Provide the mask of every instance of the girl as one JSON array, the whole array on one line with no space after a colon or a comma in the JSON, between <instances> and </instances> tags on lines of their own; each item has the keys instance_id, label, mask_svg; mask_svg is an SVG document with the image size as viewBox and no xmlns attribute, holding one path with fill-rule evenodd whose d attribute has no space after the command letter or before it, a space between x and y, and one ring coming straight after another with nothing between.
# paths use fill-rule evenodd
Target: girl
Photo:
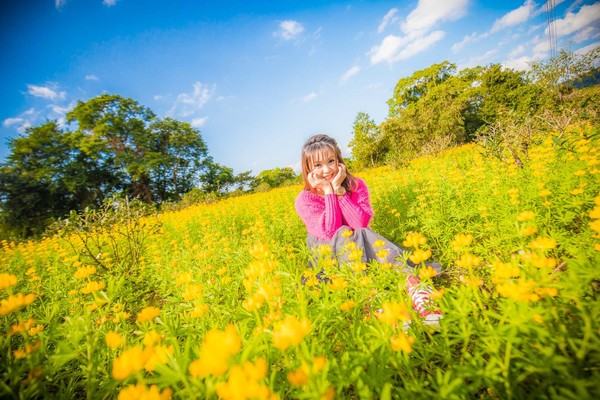
<instances>
[{"instance_id":1,"label":"girl","mask_svg":"<svg viewBox=\"0 0 600 400\"><path fill-rule=\"evenodd\" d=\"M366 262L377 259L376 254L379 250L379 244L384 243L384 247L387 251L386 262L403 267L403 271L407 273L407 290L411 298L413 309L429 324L437 324L442 315L439 311L433 310L429 295L431 291L430 286L421 284L411 273L415 265L409 261L405 263L398 260L406 250L396 245L368 228L374 213L370 202L368 189L364 181L351 175L343 161L341 151L334 138L322 134L318 134L308 139L302 148L301 163L305 187L296 198L295 209L307 228L307 245L314 252L319 245L329 245L340 262L349 262L345 246L348 240L355 242L358 248L362 250L362 261ZM439 271L441 267L435 261L431 266ZM378 247L373 245L379 240Z\"/></svg>"}]
</instances>

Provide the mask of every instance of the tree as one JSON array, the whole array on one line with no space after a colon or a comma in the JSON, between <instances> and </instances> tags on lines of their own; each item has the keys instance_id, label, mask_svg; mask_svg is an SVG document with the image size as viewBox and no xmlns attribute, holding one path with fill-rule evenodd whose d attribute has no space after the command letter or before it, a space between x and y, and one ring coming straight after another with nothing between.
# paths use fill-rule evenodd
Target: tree
<instances>
[{"instance_id":1,"label":"tree","mask_svg":"<svg viewBox=\"0 0 600 400\"><path fill-rule=\"evenodd\" d=\"M383 162L388 146L382 134L380 129L370 117L367 113L359 112L355 119L353 127L354 134L352 139L349 144L352 151L352 159L356 162L356 168L368 168L373 167Z\"/></svg>"},{"instance_id":2,"label":"tree","mask_svg":"<svg viewBox=\"0 0 600 400\"><path fill-rule=\"evenodd\" d=\"M261 171L256 177L254 181L254 189L258 191L262 191L276 188L284 186L292 183L296 180L297 176L291 167L286 167L282 168L277 168Z\"/></svg>"},{"instance_id":3,"label":"tree","mask_svg":"<svg viewBox=\"0 0 600 400\"><path fill-rule=\"evenodd\" d=\"M223 196L235 183L235 177L232 168L223 166L213 161L210 156L205 162L205 172L200 177L200 181L202 186L202 190L207 193L216 193Z\"/></svg>"},{"instance_id":4,"label":"tree","mask_svg":"<svg viewBox=\"0 0 600 400\"><path fill-rule=\"evenodd\" d=\"M75 108L67 114L67 122L77 122L78 128L77 133L80 147L87 155L91 157L105 169L110 170L112 175L123 181L129 195L148 202L152 201L150 170L150 166L146 157L154 144L148 126L155 118L154 113L148 108L140 105L134 100L117 95L104 94L84 102L79 101Z\"/></svg>"},{"instance_id":5,"label":"tree","mask_svg":"<svg viewBox=\"0 0 600 400\"><path fill-rule=\"evenodd\" d=\"M70 133L60 129L55 121L50 121L39 126L28 129L25 136L14 139L9 142L11 152L6 161L0 168L0 190L2 194L0 201L5 224L4 229L17 237L25 237L41 234L52 220L67 215L71 209L80 209L89 206L97 206L102 200L108 187L116 185L107 171L100 169L84 154L72 145L73 139Z\"/></svg>"},{"instance_id":6,"label":"tree","mask_svg":"<svg viewBox=\"0 0 600 400\"><path fill-rule=\"evenodd\" d=\"M170 200L179 200L183 194L188 192L199 183L200 175L206 168L208 153L207 147L199 131L186 122L182 122L169 118L155 122L149 126L149 137L153 142L148 144L148 148L145 155L151 181L150 189L152 189L153 199L158 203Z\"/></svg>"}]
</instances>

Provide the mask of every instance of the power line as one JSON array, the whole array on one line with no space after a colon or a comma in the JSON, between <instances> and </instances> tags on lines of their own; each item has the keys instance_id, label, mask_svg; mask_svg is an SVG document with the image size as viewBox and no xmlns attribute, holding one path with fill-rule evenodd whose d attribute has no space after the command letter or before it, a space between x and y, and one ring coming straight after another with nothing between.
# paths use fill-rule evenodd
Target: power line
<instances>
[{"instance_id":1,"label":"power line","mask_svg":"<svg viewBox=\"0 0 600 400\"><path fill-rule=\"evenodd\" d=\"M553 58L557 55L556 31L556 26L555 22L556 18L555 11L555 0L548 0L545 5L546 7L547 27L549 44L550 52L550 57Z\"/></svg>"}]
</instances>

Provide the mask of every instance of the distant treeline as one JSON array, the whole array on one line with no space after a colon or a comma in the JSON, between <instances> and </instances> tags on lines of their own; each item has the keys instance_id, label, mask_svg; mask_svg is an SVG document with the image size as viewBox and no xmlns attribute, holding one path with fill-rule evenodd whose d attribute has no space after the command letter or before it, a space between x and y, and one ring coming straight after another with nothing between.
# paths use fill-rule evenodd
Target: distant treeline
<instances>
[{"instance_id":1,"label":"distant treeline","mask_svg":"<svg viewBox=\"0 0 600 400\"><path fill-rule=\"evenodd\" d=\"M532 63L529 72L515 71L496 64L483 67L466 68L458 72L455 65L446 61L416 72L412 76L400 79L397 83L392 97L388 101L389 110L387 118L377 125L365 112L358 113L354 123L354 135L350 145L355 165L360 168L367 168L383 164L400 165L417 156L434 154L447 148L471 141L477 141L484 145L491 153L500 157L510 157L520 166L534 137L531 133L545 130L560 131L576 121L587 120L597 127L600 96L597 84L600 47L581 55L563 50L555 57L547 61Z\"/></svg>"},{"instance_id":2,"label":"distant treeline","mask_svg":"<svg viewBox=\"0 0 600 400\"><path fill-rule=\"evenodd\" d=\"M262 171L254 177L249 170L236 175L231 168L216 163L210 155L200 132L188 123L169 118L160 119L148 108L131 99L111 94L105 94L80 103L66 115L67 126L52 120L28 129L25 134L9 141L10 154L0 166L0 239L23 239L41 236L53 222L66 218L71 212L101 207L116 196L127 196L165 209L212 201L222 197L279 187L301 180L290 167ZM353 168L367 168L384 164L400 165L417 156L437 153L447 148L471 141L479 141L493 154L499 157L509 156L518 164L526 157L532 130L562 130L575 120L588 120L596 127L600 100L598 86L579 88L597 83L600 47L584 55L564 51L548 61L533 63L529 72L520 72L494 65L457 70L455 65L446 61L431 66L399 80L388 103L388 117L378 125L363 111L356 116L351 146Z\"/></svg>"}]
</instances>

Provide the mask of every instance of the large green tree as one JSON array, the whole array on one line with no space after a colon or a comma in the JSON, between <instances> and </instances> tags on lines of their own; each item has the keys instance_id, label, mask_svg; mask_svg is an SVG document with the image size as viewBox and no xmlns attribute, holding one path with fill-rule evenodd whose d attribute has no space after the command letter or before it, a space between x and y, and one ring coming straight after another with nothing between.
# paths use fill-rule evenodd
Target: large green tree
<instances>
[{"instance_id":1,"label":"large green tree","mask_svg":"<svg viewBox=\"0 0 600 400\"><path fill-rule=\"evenodd\" d=\"M359 112L356 117L353 126L353 138L349 143L352 153L352 157L357 168L369 168L377 165L383 162L386 154L388 145L378 125L370 118L369 114L363 112Z\"/></svg>"}]
</instances>

